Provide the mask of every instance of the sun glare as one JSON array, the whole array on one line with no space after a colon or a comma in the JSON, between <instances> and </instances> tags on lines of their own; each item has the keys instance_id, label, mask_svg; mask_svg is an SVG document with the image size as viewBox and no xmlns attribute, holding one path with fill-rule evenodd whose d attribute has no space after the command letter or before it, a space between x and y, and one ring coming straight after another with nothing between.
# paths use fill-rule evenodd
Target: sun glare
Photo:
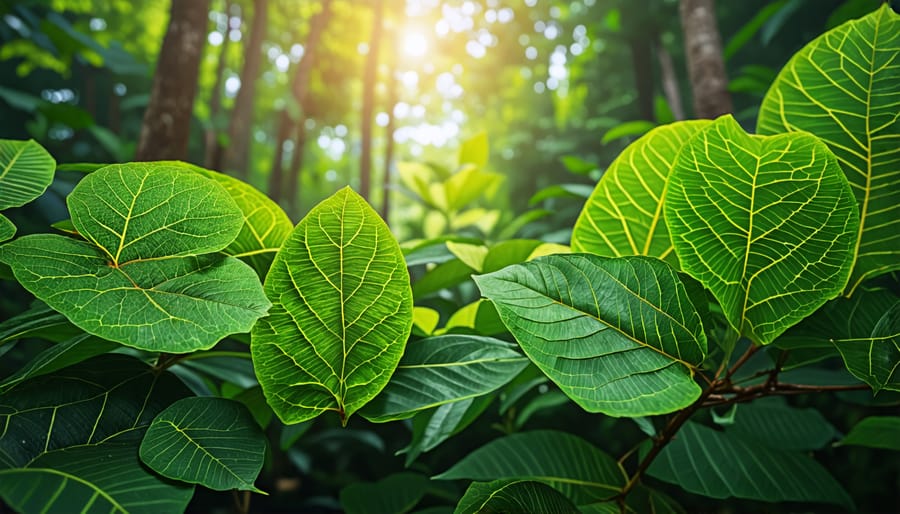
<instances>
[{"instance_id":1,"label":"sun glare","mask_svg":"<svg viewBox=\"0 0 900 514\"><path fill-rule=\"evenodd\" d=\"M428 49L428 41L426 37L423 33L415 31L409 31L404 34L402 44L403 52L407 55L414 57L421 57L425 55Z\"/></svg>"}]
</instances>

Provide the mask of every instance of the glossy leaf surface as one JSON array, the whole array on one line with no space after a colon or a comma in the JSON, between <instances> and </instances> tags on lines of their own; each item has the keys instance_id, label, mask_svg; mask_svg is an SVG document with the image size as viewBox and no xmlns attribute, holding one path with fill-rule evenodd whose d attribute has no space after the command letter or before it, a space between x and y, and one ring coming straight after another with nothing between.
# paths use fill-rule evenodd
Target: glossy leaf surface
<instances>
[{"instance_id":1,"label":"glossy leaf surface","mask_svg":"<svg viewBox=\"0 0 900 514\"><path fill-rule=\"evenodd\" d=\"M179 380L167 373L157 374L144 364L125 355L104 355L54 373L29 380L0 395L0 424L5 428L0 435L0 497L19 513L71 512L74 506L90 506L90 512L146 513L183 511L192 495L193 488L167 481L149 471L138 461L138 448L141 438L155 415L173 402L190 394Z\"/></svg>"},{"instance_id":2,"label":"glossy leaf surface","mask_svg":"<svg viewBox=\"0 0 900 514\"><path fill-rule=\"evenodd\" d=\"M835 345L842 357L847 368L853 375L870 385L875 393L883 389L900 391L900 301L896 301L884 312L878 320L868 336L857 340L835 341Z\"/></svg>"},{"instance_id":3,"label":"glossy leaf surface","mask_svg":"<svg viewBox=\"0 0 900 514\"><path fill-rule=\"evenodd\" d=\"M600 500L614 496L625 483L624 473L615 460L582 439L568 433L553 431L535 431L517 433L494 440L466 456L445 472L433 479L468 479L480 481L490 481L500 479L532 479L551 485L577 504Z\"/></svg>"},{"instance_id":4,"label":"glossy leaf surface","mask_svg":"<svg viewBox=\"0 0 900 514\"><path fill-rule=\"evenodd\" d=\"M832 152L813 135L798 133L766 137L746 134L730 115L725 115L700 131L684 146L674 165L664 206L665 218L682 269L705 285L718 300L731 327L758 344L767 344L842 291L850 275L859 217L852 192Z\"/></svg>"},{"instance_id":5,"label":"glossy leaf surface","mask_svg":"<svg viewBox=\"0 0 900 514\"><path fill-rule=\"evenodd\" d=\"M693 372L706 356L707 344L701 321L677 273L661 260L645 257L609 258L586 254L548 256L475 278L481 292L493 302L506 325L530 359L571 398L586 410L616 416L638 416L671 412L688 405L700 395L700 387L693 381Z\"/></svg>"},{"instance_id":6,"label":"glossy leaf surface","mask_svg":"<svg viewBox=\"0 0 900 514\"><path fill-rule=\"evenodd\" d=\"M468 335L448 335L429 338L410 343L394 374L381 393L362 410L361 414L371 421L382 422L410 417L418 411L451 402L482 395L495 390L511 380L529 364L528 359L516 350L515 345L493 338Z\"/></svg>"},{"instance_id":7,"label":"glossy leaf surface","mask_svg":"<svg viewBox=\"0 0 900 514\"><path fill-rule=\"evenodd\" d=\"M8 218L0 214L0 242L2 242L12 238L15 235L17 228Z\"/></svg>"},{"instance_id":8,"label":"glossy leaf surface","mask_svg":"<svg viewBox=\"0 0 900 514\"><path fill-rule=\"evenodd\" d=\"M400 249L385 223L359 195L346 188L316 206L297 226L276 257L265 283L265 291L274 304L268 317L261 320L253 329L251 347L256 374L270 405L284 423L295 423L309 419L329 410L338 412L342 422L377 395L385 386L400 360L412 325L412 298L407 269Z\"/></svg>"},{"instance_id":9,"label":"glossy leaf surface","mask_svg":"<svg viewBox=\"0 0 900 514\"><path fill-rule=\"evenodd\" d=\"M0 381L0 392L4 391L21 382L30 378L44 375L102 354L119 347L117 343L101 339L91 335L83 333L72 338L54 345L39 353L20 368L16 372Z\"/></svg>"},{"instance_id":10,"label":"glossy leaf surface","mask_svg":"<svg viewBox=\"0 0 900 514\"><path fill-rule=\"evenodd\" d=\"M51 183L53 178L56 162L42 146L33 140L23 141L0 139L0 210L21 206L33 200L41 195Z\"/></svg>"},{"instance_id":11,"label":"glossy leaf surface","mask_svg":"<svg viewBox=\"0 0 900 514\"><path fill-rule=\"evenodd\" d=\"M677 436L667 445L649 467L648 473L658 479L681 486L686 491L718 499L733 497L771 502L792 501L832 503L849 509L854 504L842 487L821 465L802 453L777 450L688 421L679 431Z\"/></svg>"},{"instance_id":12,"label":"glossy leaf surface","mask_svg":"<svg viewBox=\"0 0 900 514\"><path fill-rule=\"evenodd\" d=\"M863 280L900 268L900 232L897 228L900 210L896 192L900 189L900 176L897 172L897 161L900 157L900 120L897 116L900 90L900 16L884 3L881 8L862 18L842 25L818 37L802 49L787 63L773 83L761 105L757 127L759 134L774 134L789 131L808 131L821 138L835 154L851 185L861 216L856 247L856 262L846 293L852 293Z\"/></svg>"},{"instance_id":13,"label":"glossy leaf surface","mask_svg":"<svg viewBox=\"0 0 900 514\"><path fill-rule=\"evenodd\" d=\"M725 432L734 433L748 440L756 440L760 444L776 449L810 451L823 448L837 436L838 432L822 415L819 411L811 408L797 408L789 406L781 397L771 397L756 400L750 403L738 405L733 424L726 426Z\"/></svg>"},{"instance_id":14,"label":"glossy leaf surface","mask_svg":"<svg viewBox=\"0 0 900 514\"><path fill-rule=\"evenodd\" d=\"M846 437L840 441L839 445L854 445L900 451L900 417L882 416L871 416L862 420L854 426Z\"/></svg>"},{"instance_id":15,"label":"glossy leaf surface","mask_svg":"<svg viewBox=\"0 0 900 514\"><path fill-rule=\"evenodd\" d=\"M222 491L232 489L258 491L253 484L262 467L265 457L266 439L259 426L246 408L240 403L228 399L212 397L190 397L177 401L158 414L150 425L140 445L140 458L146 465L163 476L184 482L200 484L210 489Z\"/></svg>"},{"instance_id":16,"label":"glossy leaf surface","mask_svg":"<svg viewBox=\"0 0 900 514\"><path fill-rule=\"evenodd\" d=\"M454 514L497 514L510 512L554 514L576 514L580 512L576 506L560 492L544 483L530 480L509 479L489 482L473 482L468 488L456 507Z\"/></svg>"},{"instance_id":17,"label":"glossy leaf surface","mask_svg":"<svg viewBox=\"0 0 900 514\"><path fill-rule=\"evenodd\" d=\"M628 146L612 163L600 179L582 211L573 229L571 244L573 251L612 257L631 255L648 255L675 262L670 236L663 220L663 204L668 176L679 150L692 135L709 124L708 120L679 122L655 128Z\"/></svg>"}]
</instances>

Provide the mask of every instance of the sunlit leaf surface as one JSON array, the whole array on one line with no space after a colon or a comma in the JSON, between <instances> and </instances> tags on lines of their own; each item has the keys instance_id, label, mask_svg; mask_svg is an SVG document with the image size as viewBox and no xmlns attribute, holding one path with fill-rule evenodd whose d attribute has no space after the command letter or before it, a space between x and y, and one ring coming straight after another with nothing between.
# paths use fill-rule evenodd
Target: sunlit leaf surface
<instances>
[{"instance_id":1,"label":"sunlit leaf surface","mask_svg":"<svg viewBox=\"0 0 900 514\"><path fill-rule=\"evenodd\" d=\"M849 180L861 214L855 265L846 293L851 294L863 280L900 268L900 202L897 198L900 182L897 164L900 159L900 119L897 115L900 95L900 16L893 11L888 3L883 3L880 9L860 19L840 26L813 40L787 63L768 91L760 108L757 130L760 134L773 134L788 131L808 131L822 139L834 153Z\"/></svg>"},{"instance_id":2,"label":"sunlit leaf surface","mask_svg":"<svg viewBox=\"0 0 900 514\"><path fill-rule=\"evenodd\" d=\"M584 207L573 229L571 244L573 251L593 253L604 256L647 255L675 262L671 241L663 217L663 202L670 169L682 145L696 132L709 124L708 120L678 122L656 128L628 146L612 163L601 178Z\"/></svg>"},{"instance_id":3,"label":"sunlit leaf surface","mask_svg":"<svg viewBox=\"0 0 900 514\"><path fill-rule=\"evenodd\" d=\"M189 395L189 391L173 375L156 373L138 360L122 355L104 355L54 373L26 381L0 396L0 497L17 512L30 513L108 512L135 513L183 512L192 495L193 488L167 481L148 470L138 461L138 445L153 417L174 401Z\"/></svg>"},{"instance_id":4,"label":"sunlit leaf surface","mask_svg":"<svg viewBox=\"0 0 900 514\"><path fill-rule=\"evenodd\" d=\"M407 268L398 244L383 221L361 197L347 187L315 207L297 226L276 257L265 283L265 291L274 304L268 317L262 319L253 329L251 346L255 370L268 402L284 423L295 423L312 418L327 410L338 412L342 422L377 395L387 383L400 360L412 325L412 298Z\"/></svg>"},{"instance_id":5,"label":"sunlit leaf surface","mask_svg":"<svg viewBox=\"0 0 900 514\"><path fill-rule=\"evenodd\" d=\"M728 321L734 329L758 344L768 344L788 328L812 313L828 300L840 294L849 278L858 223L858 214L851 190L834 156L823 143L808 134L796 133L768 137L747 135L731 116L723 116L691 138L681 151L672 171L664 207L666 221L682 269L705 285L718 300Z\"/></svg>"},{"instance_id":6,"label":"sunlit leaf surface","mask_svg":"<svg viewBox=\"0 0 900 514\"><path fill-rule=\"evenodd\" d=\"M157 415L147 430L140 447L140 459L153 470L166 477L186 482L199 484L214 490L227 490L234 489L259 491L254 487L254 482L262 467L265 457L266 439L259 426L246 408L240 403L228 399L212 397L189 397L175 402Z\"/></svg>"},{"instance_id":7,"label":"sunlit leaf surface","mask_svg":"<svg viewBox=\"0 0 900 514\"><path fill-rule=\"evenodd\" d=\"M56 165L55 161L45 149L33 140L21 141L0 139L0 210L21 206L31 201L41 195L51 183ZM0 235L4 229L0 225Z\"/></svg>"},{"instance_id":8,"label":"sunlit leaf surface","mask_svg":"<svg viewBox=\"0 0 900 514\"><path fill-rule=\"evenodd\" d=\"M707 343L700 318L675 270L658 259L643 257L608 258L587 254L571 254L544 257L490 274L474 277L481 292L493 302L504 322L530 359L571 398L586 410L616 416L636 416L667 413L687 406L699 396L700 388L693 379L694 370L706 356Z\"/></svg>"}]
</instances>

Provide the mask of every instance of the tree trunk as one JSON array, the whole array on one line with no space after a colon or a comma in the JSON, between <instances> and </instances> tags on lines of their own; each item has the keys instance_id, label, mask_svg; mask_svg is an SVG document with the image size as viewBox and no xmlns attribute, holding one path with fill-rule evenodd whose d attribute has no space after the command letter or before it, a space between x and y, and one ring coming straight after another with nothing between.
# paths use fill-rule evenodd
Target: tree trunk
<instances>
[{"instance_id":1,"label":"tree trunk","mask_svg":"<svg viewBox=\"0 0 900 514\"><path fill-rule=\"evenodd\" d=\"M172 0L169 24L162 43L155 73L150 101L145 112L135 157L136 161L177 159L186 159L194 99L196 94L200 62L206 34L209 0Z\"/></svg>"},{"instance_id":2,"label":"tree trunk","mask_svg":"<svg viewBox=\"0 0 900 514\"><path fill-rule=\"evenodd\" d=\"M629 42L632 58L632 67L634 75L636 89L638 93L637 100L641 119L648 120L654 120L654 103L651 42L644 33L639 37L632 37Z\"/></svg>"},{"instance_id":3,"label":"tree trunk","mask_svg":"<svg viewBox=\"0 0 900 514\"><path fill-rule=\"evenodd\" d=\"M226 0L224 8L226 15L226 27L223 40L218 55L215 81L210 94L210 109L209 122L205 134L205 151L204 166L209 169L217 170L221 169L224 146L220 143L219 134L223 127L220 118L222 114L222 94L224 74L227 63L227 53L230 41L229 33L231 2Z\"/></svg>"},{"instance_id":4,"label":"tree trunk","mask_svg":"<svg viewBox=\"0 0 900 514\"><path fill-rule=\"evenodd\" d=\"M391 60L390 67L391 73L388 84L388 95L387 110L388 120L385 129L386 144L383 165L383 175L382 188L383 194L381 216L384 221L389 224L390 206L391 178L391 169L395 144L394 137L394 128L395 122L393 110L398 100L398 81L396 75L397 51L397 47L396 43L391 44L392 38L387 38L390 45L390 50L388 54Z\"/></svg>"},{"instance_id":5,"label":"tree trunk","mask_svg":"<svg viewBox=\"0 0 900 514\"><path fill-rule=\"evenodd\" d=\"M672 57L657 34L656 42L655 46L660 68L662 85L663 92L675 120L684 120L685 116L678 83L678 79Z\"/></svg>"},{"instance_id":6,"label":"tree trunk","mask_svg":"<svg viewBox=\"0 0 900 514\"><path fill-rule=\"evenodd\" d=\"M276 146L272 169L269 176L268 195L271 199L277 203L281 201L283 195L284 169L283 161L284 157L284 142L290 138L294 128L294 123L290 118L287 109L281 109L278 114L278 125L276 135Z\"/></svg>"},{"instance_id":7,"label":"tree trunk","mask_svg":"<svg viewBox=\"0 0 900 514\"><path fill-rule=\"evenodd\" d=\"M235 173L238 178L244 179L248 177L254 99L256 82L259 76L262 57L262 45L267 25L267 0L253 0L254 9L252 23L249 34L249 40L244 53L244 64L240 77L241 86L237 94L231 116L229 127L229 139L228 146L225 152L224 168Z\"/></svg>"},{"instance_id":8,"label":"tree trunk","mask_svg":"<svg viewBox=\"0 0 900 514\"><path fill-rule=\"evenodd\" d=\"M295 125L296 132L294 150L290 166L290 173L288 177L286 189L288 209L287 212L292 219L299 219L299 204L298 200L299 192L299 185L303 162L304 154L308 136L305 124L305 120L301 119Z\"/></svg>"},{"instance_id":9,"label":"tree trunk","mask_svg":"<svg viewBox=\"0 0 900 514\"><path fill-rule=\"evenodd\" d=\"M716 22L714 0L680 0L680 15L683 29L687 64L692 88L695 118L715 118L723 114L730 113L733 109L730 95L727 88L728 84L723 57L721 40Z\"/></svg>"},{"instance_id":10,"label":"tree trunk","mask_svg":"<svg viewBox=\"0 0 900 514\"><path fill-rule=\"evenodd\" d=\"M368 201L370 194L372 157L373 121L379 48L383 29L383 14L384 0L374 0L373 22L364 73L361 130L360 181L360 189L359 194Z\"/></svg>"}]
</instances>

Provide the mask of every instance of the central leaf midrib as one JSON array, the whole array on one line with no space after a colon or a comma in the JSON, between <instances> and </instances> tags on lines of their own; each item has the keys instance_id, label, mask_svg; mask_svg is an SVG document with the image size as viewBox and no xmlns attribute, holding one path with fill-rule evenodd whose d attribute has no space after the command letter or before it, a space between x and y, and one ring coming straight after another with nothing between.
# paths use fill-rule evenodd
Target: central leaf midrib
<instances>
[{"instance_id":1,"label":"central leaf midrib","mask_svg":"<svg viewBox=\"0 0 900 514\"><path fill-rule=\"evenodd\" d=\"M747 271L751 247L753 240L753 236L755 209L755 204L757 188L757 182L760 172L760 155L754 155L756 158L756 163L751 182L750 189L750 201L748 223L744 256L741 273L741 284L747 275ZM746 319L747 305L749 301L750 283L753 277L750 277L745 285L743 283L743 298L740 315L741 320L739 330L743 335Z\"/></svg>"}]
</instances>

